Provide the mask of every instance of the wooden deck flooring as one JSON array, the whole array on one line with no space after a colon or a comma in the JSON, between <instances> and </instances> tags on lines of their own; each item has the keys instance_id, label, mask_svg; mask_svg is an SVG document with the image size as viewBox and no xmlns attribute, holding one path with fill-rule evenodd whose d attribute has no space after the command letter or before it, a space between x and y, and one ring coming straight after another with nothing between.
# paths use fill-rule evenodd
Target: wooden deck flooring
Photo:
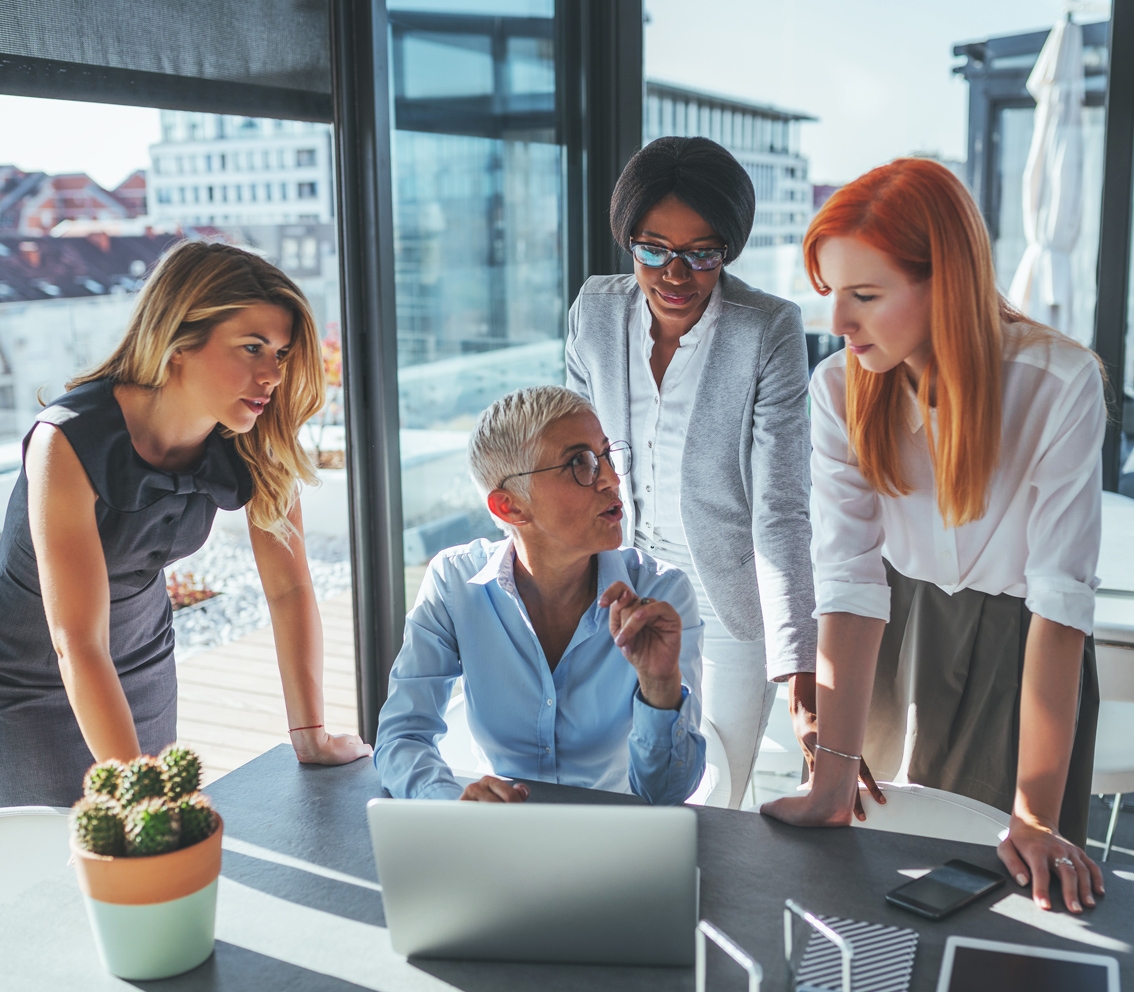
<instances>
[{"instance_id":1,"label":"wooden deck flooring","mask_svg":"<svg viewBox=\"0 0 1134 992\"><path fill-rule=\"evenodd\" d=\"M203 759L206 784L280 743L288 743L286 714L271 627L256 631L216 649L177 662L179 690L178 741L196 749ZM354 644L351 595L349 591L320 603L324 638L325 722L330 733L357 732Z\"/></svg>"},{"instance_id":2,"label":"wooden deck flooring","mask_svg":"<svg viewBox=\"0 0 1134 992\"><path fill-rule=\"evenodd\" d=\"M204 785L279 744L288 742L286 714L271 628L267 627L210 651L177 662L179 690L178 741L196 749L204 761ZM330 733L358 733L352 602L352 594L348 591L319 603L323 623L325 722ZM406 567L407 604L412 605L425 572L425 566Z\"/></svg>"}]
</instances>

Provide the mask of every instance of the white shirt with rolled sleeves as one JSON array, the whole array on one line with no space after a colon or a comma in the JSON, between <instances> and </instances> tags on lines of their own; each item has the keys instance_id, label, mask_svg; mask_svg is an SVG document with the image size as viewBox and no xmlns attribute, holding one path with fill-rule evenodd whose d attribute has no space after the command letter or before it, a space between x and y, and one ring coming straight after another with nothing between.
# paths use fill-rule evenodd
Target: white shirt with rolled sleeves
<instances>
[{"instance_id":1,"label":"white shirt with rolled sleeves","mask_svg":"<svg viewBox=\"0 0 1134 992\"><path fill-rule=\"evenodd\" d=\"M592 602L553 672L514 584L514 542L510 539L494 543L482 540L440 552L430 564L416 602L406 619L404 643L391 672L389 696L381 711L373 759L383 788L395 798L459 798L463 790L438 752L437 741L446 731L444 713L457 679L463 683L469 729L495 775L635 794L654 804L679 804L695 791L704 769L706 743L699 730L702 627L692 586L685 574L631 548L598 553L598 591L620 580L641 596L667 601L679 614L683 625L679 662L684 696L679 710L653 709L641 696L636 671L614 644L609 629L609 611Z\"/></svg>"},{"instance_id":2,"label":"white shirt with rolled sleeves","mask_svg":"<svg viewBox=\"0 0 1134 992\"><path fill-rule=\"evenodd\" d=\"M912 387L907 397L906 422L900 441L904 470L913 491L903 497L883 497L866 483L850 445L846 422L845 351L829 357L816 369L811 382L813 558L817 605L815 616L839 611L889 621L890 591L886 583L883 557L904 576L934 583L949 594L969 587L992 595L1007 594L1025 599L1029 611L1091 635L1101 530L1101 448L1106 418L1102 379L1096 356L1065 339L1024 338L1025 324L1004 327L1002 430L999 463L991 479L985 516L960 527L946 527L938 510L925 426Z\"/></svg>"}]
</instances>

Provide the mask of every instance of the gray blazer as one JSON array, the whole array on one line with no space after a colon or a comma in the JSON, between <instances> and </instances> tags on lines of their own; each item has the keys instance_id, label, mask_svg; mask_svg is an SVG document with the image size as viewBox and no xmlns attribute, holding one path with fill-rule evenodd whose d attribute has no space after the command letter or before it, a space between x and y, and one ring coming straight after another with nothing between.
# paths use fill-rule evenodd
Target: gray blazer
<instances>
[{"instance_id":1,"label":"gray blazer","mask_svg":"<svg viewBox=\"0 0 1134 992\"><path fill-rule=\"evenodd\" d=\"M681 517L692 560L711 603L729 634L741 641L766 637L768 679L781 679L796 672L814 671L816 651L815 601L810 557L808 376L805 339L798 306L752 288L727 273L721 273L722 309L697 390L685 443L680 490ZM590 399L609 438L629 438L629 330L642 296L633 275L588 278L570 311L566 353L567 386ZM624 507L624 537L632 544L635 531L633 498Z\"/></svg>"}]
</instances>

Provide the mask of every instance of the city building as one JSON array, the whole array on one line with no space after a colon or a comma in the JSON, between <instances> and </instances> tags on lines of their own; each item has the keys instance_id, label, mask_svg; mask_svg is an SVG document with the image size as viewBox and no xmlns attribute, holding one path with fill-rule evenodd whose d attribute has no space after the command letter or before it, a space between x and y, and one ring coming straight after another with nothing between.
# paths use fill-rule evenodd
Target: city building
<instances>
[{"instance_id":1,"label":"city building","mask_svg":"<svg viewBox=\"0 0 1134 992\"><path fill-rule=\"evenodd\" d=\"M100 222L117 221L140 217L146 213L146 179L144 171L136 170L114 191L105 189L84 173L50 176L42 172L27 173L12 165L0 166L0 235L43 236L50 234L63 222L90 221Z\"/></svg>"},{"instance_id":2,"label":"city building","mask_svg":"<svg viewBox=\"0 0 1134 992\"><path fill-rule=\"evenodd\" d=\"M40 399L59 395L70 376L107 356L121 338L145 273L175 239L173 234L114 238L100 232L81 238L12 238L0 236L0 443L23 437L41 408Z\"/></svg>"},{"instance_id":3,"label":"city building","mask_svg":"<svg viewBox=\"0 0 1134 992\"><path fill-rule=\"evenodd\" d=\"M817 119L807 114L647 79L644 121L644 144L664 135L705 136L726 147L747 170L755 189L757 203L755 219L747 248L801 243L812 214L812 187L808 177L808 160L800 153L800 125Z\"/></svg>"},{"instance_id":4,"label":"city building","mask_svg":"<svg viewBox=\"0 0 1134 992\"><path fill-rule=\"evenodd\" d=\"M171 221L190 226L214 225L331 222L334 217L332 141L330 128L327 124L166 110L161 113L162 140L151 147L149 215L154 222Z\"/></svg>"}]
</instances>

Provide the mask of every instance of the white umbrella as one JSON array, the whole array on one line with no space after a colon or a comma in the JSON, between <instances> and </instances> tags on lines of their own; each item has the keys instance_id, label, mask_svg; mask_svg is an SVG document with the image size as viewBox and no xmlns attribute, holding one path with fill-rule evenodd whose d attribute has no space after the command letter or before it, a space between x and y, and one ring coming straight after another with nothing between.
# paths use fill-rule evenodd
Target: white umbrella
<instances>
[{"instance_id":1,"label":"white umbrella","mask_svg":"<svg viewBox=\"0 0 1134 992\"><path fill-rule=\"evenodd\" d=\"M1082 110L1085 90L1081 27L1068 17L1053 26L1026 84L1036 103L1033 137L1023 176L1023 218L1027 247L1010 286L1009 297L1015 305L1034 318L1082 341L1084 331L1073 327L1071 254L1079 235L1082 214L1083 152Z\"/></svg>"}]
</instances>

